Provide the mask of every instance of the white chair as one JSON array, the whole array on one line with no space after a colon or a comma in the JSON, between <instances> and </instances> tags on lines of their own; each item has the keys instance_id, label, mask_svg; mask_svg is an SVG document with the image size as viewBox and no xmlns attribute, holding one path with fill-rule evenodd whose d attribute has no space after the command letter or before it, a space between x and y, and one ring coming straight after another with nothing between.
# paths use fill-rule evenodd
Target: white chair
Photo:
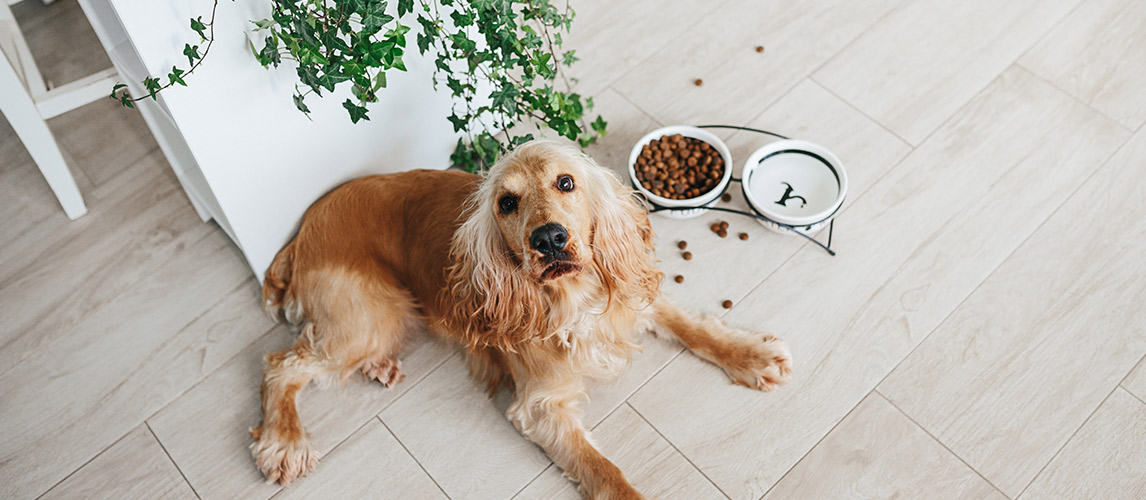
<instances>
[{"instance_id":1,"label":"white chair","mask_svg":"<svg viewBox=\"0 0 1146 500\"><path fill-rule=\"evenodd\" d=\"M56 142L47 125L45 120L107 96L118 77L116 70L111 68L52 89L48 89L39 72L26 42L9 7L21 0L0 0L0 103L0 112L9 122L35 162L69 218L73 220L86 214L87 208Z\"/></svg>"}]
</instances>

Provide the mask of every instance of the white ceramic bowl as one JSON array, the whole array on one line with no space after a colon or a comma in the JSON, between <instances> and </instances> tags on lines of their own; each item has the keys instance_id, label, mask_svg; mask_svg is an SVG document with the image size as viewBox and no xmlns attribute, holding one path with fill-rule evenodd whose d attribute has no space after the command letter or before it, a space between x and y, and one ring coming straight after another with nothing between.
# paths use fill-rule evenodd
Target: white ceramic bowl
<instances>
[{"instance_id":1,"label":"white ceramic bowl","mask_svg":"<svg viewBox=\"0 0 1146 500\"><path fill-rule=\"evenodd\" d=\"M770 220L759 220L765 227L781 233L789 233L788 229L780 224L786 224L806 234L814 233L829 223L841 207L848 189L848 179L842 163L837 156L825 147L810 142L798 140L783 140L770 143L752 153L746 161L742 173L742 187L745 196L753 210Z\"/></svg>"},{"instance_id":2,"label":"white ceramic bowl","mask_svg":"<svg viewBox=\"0 0 1146 500\"><path fill-rule=\"evenodd\" d=\"M702 207L712 206L717 202L722 193L726 190L732 176L732 158L728 147L714 134L695 127L678 125L665 127L652 131L640 139L633 148L630 155L628 169L631 184L655 206L680 209L685 208L692 208L692 210L665 210L656 213L669 218L682 219L692 218L701 215L706 210ZM724 162L724 173L721 179L713 189L697 197L683 200L668 199L654 194L642 186L636 176L635 164L644 146L661 137L674 134L705 141L719 152Z\"/></svg>"}]
</instances>

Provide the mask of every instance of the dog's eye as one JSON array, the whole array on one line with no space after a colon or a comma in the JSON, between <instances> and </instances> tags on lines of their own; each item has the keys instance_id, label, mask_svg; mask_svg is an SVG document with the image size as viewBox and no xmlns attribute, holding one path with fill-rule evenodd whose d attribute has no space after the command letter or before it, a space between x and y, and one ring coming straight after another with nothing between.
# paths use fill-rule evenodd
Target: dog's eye
<instances>
[{"instance_id":1,"label":"dog's eye","mask_svg":"<svg viewBox=\"0 0 1146 500\"><path fill-rule=\"evenodd\" d=\"M568 192L573 190L575 186L574 181L572 177L568 175L561 175L557 180L556 186L558 190L564 192Z\"/></svg>"},{"instance_id":2,"label":"dog's eye","mask_svg":"<svg viewBox=\"0 0 1146 500\"><path fill-rule=\"evenodd\" d=\"M500 198L498 202L499 209L501 213L506 214L510 213L516 210L518 202L518 198L514 195L508 194Z\"/></svg>"}]
</instances>

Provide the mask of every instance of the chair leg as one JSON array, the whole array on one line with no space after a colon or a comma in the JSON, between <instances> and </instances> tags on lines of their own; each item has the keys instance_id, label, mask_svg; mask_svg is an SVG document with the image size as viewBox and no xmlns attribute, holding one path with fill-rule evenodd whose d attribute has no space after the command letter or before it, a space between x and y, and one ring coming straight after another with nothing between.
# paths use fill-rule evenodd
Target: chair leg
<instances>
[{"instance_id":1,"label":"chair leg","mask_svg":"<svg viewBox=\"0 0 1146 500\"><path fill-rule=\"evenodd\" d=\"M87 210L81 194L52 134L16 73L8 57L0 56L0 111L8 120L25 146L59 201L69 219L76 219L86 214Z\"/></svg>"}]
</instances>

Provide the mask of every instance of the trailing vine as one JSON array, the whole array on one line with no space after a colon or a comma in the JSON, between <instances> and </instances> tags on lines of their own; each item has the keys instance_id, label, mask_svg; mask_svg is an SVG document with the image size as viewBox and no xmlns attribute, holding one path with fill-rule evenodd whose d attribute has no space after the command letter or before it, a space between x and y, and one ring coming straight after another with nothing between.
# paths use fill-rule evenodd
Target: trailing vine
<instances>
[{"instance_id":1,"label":"trailing vine","mask_svg":"<svg viewBox=\"0 0 1146 500\"><path fill-rule=\"evenodd\" d=\"M299 78L292 100L298 110L309 116L308 97L333 93L336 88L350 86L352 96L341 103L353 123L370 119L368 106L386 86L388 71L406 71L407 38L413 26L419 28L414 42L422 55L433 53L435 69L432 84L447 87L455 103L448 120L461 135L450 160L469 171L486 169L508 149L534 138L533 133L518 133L520 124L532 124L539 132L547 129L585 146L605 134L606 122L599 116L590 122L586 114L593 109L593 101L570 90L575 81L566 77L564 69L578 60L573 50L563 51L563 33L567 34L575 14L567 2L559 8L550 0L396 0L391 11L388 0L273 0L270 18L252 21L263 42L249 45L255 57L265 68L291 61ZM119 83L111 95L126 106L177 84L186 85L183 79L199 66L214 40L215 0L209 23L191 19L191 27L206 45L201 55L197 44L184 46L190 68L185 71L174 66L165 84L150 76L142 82L149 95L133 99Z\"/></svg>"}]
</instances>

